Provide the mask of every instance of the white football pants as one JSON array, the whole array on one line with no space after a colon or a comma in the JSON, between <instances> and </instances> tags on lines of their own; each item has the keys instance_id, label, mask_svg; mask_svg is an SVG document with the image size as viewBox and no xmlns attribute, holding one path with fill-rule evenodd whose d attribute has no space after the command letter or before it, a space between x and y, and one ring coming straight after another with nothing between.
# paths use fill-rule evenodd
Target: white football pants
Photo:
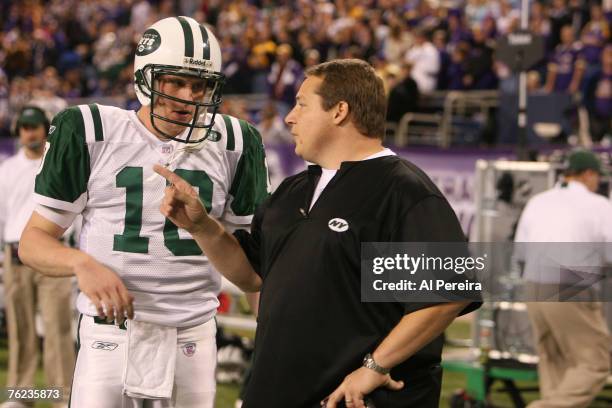
<instances>
[{"instance_id":1,"label":"white football pants","mask_svg":"<svg viewBox=\"0 0 612 408\"><path fill-rule=\"evenodd\" d=\"M74 375L70 404L70 408L213 408L216 388L215 378L216 358L216 321L212 319L201 325L184 329L178 329L177 337L175 378L171 399L144 400L123 395L123 378L126 361L127 331L113 324L94 323L94 317L82 315L79 324L79 348Z\"/></svg>"}]
</instances>

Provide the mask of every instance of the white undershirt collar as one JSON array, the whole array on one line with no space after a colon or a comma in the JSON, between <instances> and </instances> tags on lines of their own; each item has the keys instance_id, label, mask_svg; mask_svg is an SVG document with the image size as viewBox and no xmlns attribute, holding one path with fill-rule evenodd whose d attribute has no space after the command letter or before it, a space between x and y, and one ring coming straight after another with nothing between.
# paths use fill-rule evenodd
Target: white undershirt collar
<instances>
[{"instance_id":1,"label":"white undershirt collar","mask_svg":"<svg viewBox=\"0 0 612 408\"><path fill-rule=\"evenodd\" d=\"M314 192L313 197L309 209L310 210L318 199L323 191L337 172L337 169L329 169L321 168L322 172ZM363 161L388 156L396 155L397 154L388 148L384 148L384 149L371 155L366 157L358 161Z\"/></svg>"}]
</instances>

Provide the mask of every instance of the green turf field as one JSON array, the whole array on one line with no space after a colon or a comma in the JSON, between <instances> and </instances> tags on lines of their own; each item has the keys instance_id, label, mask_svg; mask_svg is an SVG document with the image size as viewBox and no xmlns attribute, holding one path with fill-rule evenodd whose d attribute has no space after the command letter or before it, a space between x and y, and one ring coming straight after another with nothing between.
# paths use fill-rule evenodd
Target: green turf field
<instances>
[{"instance_id":1,"label":"green turf field","mask_svg":"<svg viewBox=\"0 0 612 408\"><path fill-rule=\"evenodd\" d=\"M454 391L465 386L465 378L462 374L445 372L443 379L443 387L440 407L448 407L450 398ZM219 384L217 389L216 408L233 408L239 391L239 386L234 384L232 385ZM447 336L454 338L469 338L470 334L469 323L464 321L457 321L451 326L447 332ZM7 346L6 339L0 339L0 383L4 384L6 380L7 358ZM492 396L492 401L496 408L512 408L511 400L505 394L495 393ZM42 370L39 370L36 377L37 385L43 387L43 377ZM522 395L527 401L531 401L537 397L537 393L526 393ZM609 403L597 402L590 407L595 408L599 408L610 407ZM51 403L38 403L35 408L51 408ZM524 382L516 384L519 386L533 386L537 384ZM612 398L612 390L608 390L602 394ZM499 388L500 384L495 387Z\"/></svg>"}]
</instances>

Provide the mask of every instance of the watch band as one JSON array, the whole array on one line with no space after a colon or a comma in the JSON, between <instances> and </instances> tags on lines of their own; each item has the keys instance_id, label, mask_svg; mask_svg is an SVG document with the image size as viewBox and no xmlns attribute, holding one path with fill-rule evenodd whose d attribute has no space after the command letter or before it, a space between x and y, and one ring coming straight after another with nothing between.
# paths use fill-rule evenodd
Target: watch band
<instances>
[{"instance_id":1,"label":"watch band","mask_svg":"<svg viewBox=\"0 0 612 408\"><path fill-rule=\"evenodd\" d=\"M367 353L363 360L363 366L365 367L373 370L380 374L386 375L389 374L390 370L391 369L385 368L377 364L373 357L371 353Z\"/></svg>"}]
</instances>

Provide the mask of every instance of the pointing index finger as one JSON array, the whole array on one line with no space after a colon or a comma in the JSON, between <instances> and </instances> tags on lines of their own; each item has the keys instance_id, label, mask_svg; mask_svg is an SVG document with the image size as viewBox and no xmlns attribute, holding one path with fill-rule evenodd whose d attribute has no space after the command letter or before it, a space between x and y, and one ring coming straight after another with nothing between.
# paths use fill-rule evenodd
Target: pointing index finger
<instances>
[{"instance_id":1,"label":"pointing index finger","mask_svg":"<svg viewBox=\"0 0 612 408\"><path fill-rule=\"evenodd\" d=\"M182 178L181 178L173 172L168 169L167 168L160 165L155 164L152 169L157 173L163 177L170 183L176 185L182 182L184 182Z\"/></svg>"}]
</instances>

